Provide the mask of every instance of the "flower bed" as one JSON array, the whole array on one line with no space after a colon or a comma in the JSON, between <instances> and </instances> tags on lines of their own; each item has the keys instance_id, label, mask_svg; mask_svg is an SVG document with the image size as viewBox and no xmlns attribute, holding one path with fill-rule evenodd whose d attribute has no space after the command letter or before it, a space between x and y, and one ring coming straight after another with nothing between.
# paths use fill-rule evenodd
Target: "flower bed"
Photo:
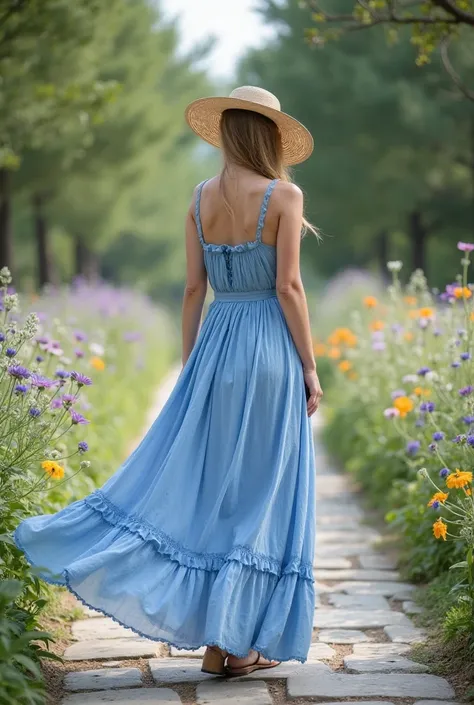
<instances>
[{"instance_id":1,"label":"flower bed","mask_svg":"<svg viewBox=\"0 0 474 705\"><path fill-rule=\"evenodd\" d=\"M411 579L426 582L451 569L458 573L455 602L458 626L474 640L474 502L473 497L474 421L474 376L472 359L474 344L473 286L467 282L473 245L459 242L462 271L457 280L441 294L431 291L422 272L415 272L405 288L399 281L400 262L388 263L394 281L380 301L368 294L352 314L351 327L334 330L325 343L316 342L315 351L331 360L336 373L329 391L328 422L325 433L328 447L356 477L376 507L385 509L387 519L403 537L403 558L406 572ZM447 617L452 633L453 613Z\"/></svg>"},{"instance_id":2,"label":"flower bed","mask_svg":"<svg viewBox=\"0 0 474 705\"><path fill-rule=\"evenodd\" d=\"M43 587L14 544L11 534L19 522L28 515L54 511L92 491L117 469L143 425L152 395L174 352L173 337L165 314L140 295L99 284L92 286L77 282L71 289L52 291L34 302L35 312L22 316L18 311L18 296L10 288L11 278L7 269L0 271L0 483L2 490L0 505L0 633L2 644L0 651L0 682L5 701L19 703L44 703L44 693L38 663L40 657L53 656L46 651L50 637L36 630L38 616L46 604Z\"/></svg>"}]
</instances>

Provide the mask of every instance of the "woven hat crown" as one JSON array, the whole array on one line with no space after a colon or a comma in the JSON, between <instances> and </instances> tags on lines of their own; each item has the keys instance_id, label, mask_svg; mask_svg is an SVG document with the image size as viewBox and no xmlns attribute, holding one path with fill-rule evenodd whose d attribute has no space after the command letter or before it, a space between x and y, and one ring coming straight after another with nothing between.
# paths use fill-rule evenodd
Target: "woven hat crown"
<instances>
[{"instance_id":1,"label":"woven hat crown","mask_svg":"<svg viewBox=\"0 0 474 705\"><path fill-rule=\"evenodd\" d=\"M280 102L276 96L267 90L258 87L250 86L241 86L232 91L229 97L242 100L250 101L275 110L281 111L281 106Z\"/></svg>"}]
</instances>

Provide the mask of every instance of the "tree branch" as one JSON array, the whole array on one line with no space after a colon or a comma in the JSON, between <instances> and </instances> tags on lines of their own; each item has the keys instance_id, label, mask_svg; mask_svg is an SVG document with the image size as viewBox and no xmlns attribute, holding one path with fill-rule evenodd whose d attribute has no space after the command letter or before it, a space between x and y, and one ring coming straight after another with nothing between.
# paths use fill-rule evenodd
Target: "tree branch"
<instances>
[{"instance_id":1,"label":"tree branch","mask_svg":"<svg viewBox=\"0 0 474 705\"><path fill-rule=\"evenodd\" d=\"M432 0L435 5L443 9L447 13L453 17L457 19L458 23L468 24L474 26L474 14L461 9L457 6L450 0Z\"/></svg>"},{"instance_id":2,"label":"tree branch","mask_svg":"<svg viewBox=\"0 0 474 705\"><path fill-rule=\"evenodd\" d=\"M449 55L449 51L450 37L445 37L440 44L440 48L443 65L452 80L465 97L474 102L474 92L466 86L452 64Z\"/></svg>"},{"instance_id":3,"label":"tree branch","mask_svg":"<svg viewBox=\"0 0 474 705\"><path fill-rule=\"evenodd\" d=\"M371 22L363 23L357 20L354 15L340 14L333 15L320 8L317 2L310 2L310 7L316 12L324 16L324 21L328 23L337 23L349 25L349 29L364 28L370 28L382 24L388 23L402 25L437 25L441 24L446 25L458 25L462 22L456 16L446 18L421 16L401 17L392 10L390 13L375 13L366 6L363 0L358 0L358 4L365 10L369 12L371 17L373 18Z\"/></svg>"}]
</instances>

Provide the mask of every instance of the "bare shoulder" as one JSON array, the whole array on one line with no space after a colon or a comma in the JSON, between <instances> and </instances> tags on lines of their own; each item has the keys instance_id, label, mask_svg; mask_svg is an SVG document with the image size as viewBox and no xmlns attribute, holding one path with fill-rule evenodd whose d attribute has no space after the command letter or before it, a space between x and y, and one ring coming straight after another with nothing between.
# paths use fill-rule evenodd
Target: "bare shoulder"
<instances>
[{"instance_id":1,"label":"bare shoulder","mask_svg":"<svg viewBox=\"0 0 474 705\"><path fill-rule=\"evenodd\" d=\"M274 195L275 195L275 199L282 210L293 209L301 209L303 202L303 191L295 184L290 182L280 181L276 184Z\"/></svg>"}]
</instances>

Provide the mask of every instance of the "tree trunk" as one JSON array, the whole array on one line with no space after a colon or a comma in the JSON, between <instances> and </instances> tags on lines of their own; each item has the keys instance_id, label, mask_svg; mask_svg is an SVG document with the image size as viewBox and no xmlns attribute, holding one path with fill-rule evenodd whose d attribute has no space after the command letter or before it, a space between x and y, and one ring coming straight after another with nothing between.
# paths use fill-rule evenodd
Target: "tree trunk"
<instances>
[{"instance_id":1,"label":"tree trunk","mask_svg":"<svg viewBox=\"0 0 474 705\"><path fill-rule=\"evenodd\" d=\"M0 267L6 266L13 271L13 249L11 219L11 204L10 181L10 173L5 169L0 169Z\"/></svg>"},{"instance_id":2,"label":"tree trunk","mask_svg":"<svg viewBox=\"0 0 474 705\"><path fill-rule=\"evenodd\" d=\"M409 216L409 232L412 245L412 251L413 269L421 269L426 275L426 250L428 235L428 231L422 221L422 214L418 211L412 211Z\"/></svg>"},{"instance_id":3,"label":"tree trunk","mask_svg":"<svg viewBox=\"0 0 474 705\"><path fill-rule=\"evenodd\" d=\"M37 278L39 290L47 284L52 283L56 284L57 280L50 245L48 227L44 210L44 196L40 193L35 193L32 198L32 203L35 234L37 249Z\"/></svg>"},{"instance_id":4,"label":"tree trunk","mask_svg":"<svg viewBox=\"0 0 474 705\"><path fill-rule=\"evenodd\" d=\"M85 246L82 239L80 235L75 235L74 242L75 271L76 276L83 276L85 268L85 261L86 255L85 250Z\"/></svg>"},{"instance_id":5,"label":"tree trunk","mask_svg":"<svg viewBox=\"0 0 474 705\"><path fill-rule=\"evenodd\" d=\"M389 281L387 266L387 264L389 257L389 234L387 230L383 229L378 234L376 238L376 255L381 278L385 282Z\"/></svg>"},{"instance_id":6,"label":"tree trunk","mask_svg":"<svg viewBox=\"0 0 474 705\"><path fill-rule=\"evenodd\" d=\"M75 235L75 268L76 276L82 276L90 282L99 278L99 260L98 255L87 246L80 235Z\"/></svg>"}]
</instances>

